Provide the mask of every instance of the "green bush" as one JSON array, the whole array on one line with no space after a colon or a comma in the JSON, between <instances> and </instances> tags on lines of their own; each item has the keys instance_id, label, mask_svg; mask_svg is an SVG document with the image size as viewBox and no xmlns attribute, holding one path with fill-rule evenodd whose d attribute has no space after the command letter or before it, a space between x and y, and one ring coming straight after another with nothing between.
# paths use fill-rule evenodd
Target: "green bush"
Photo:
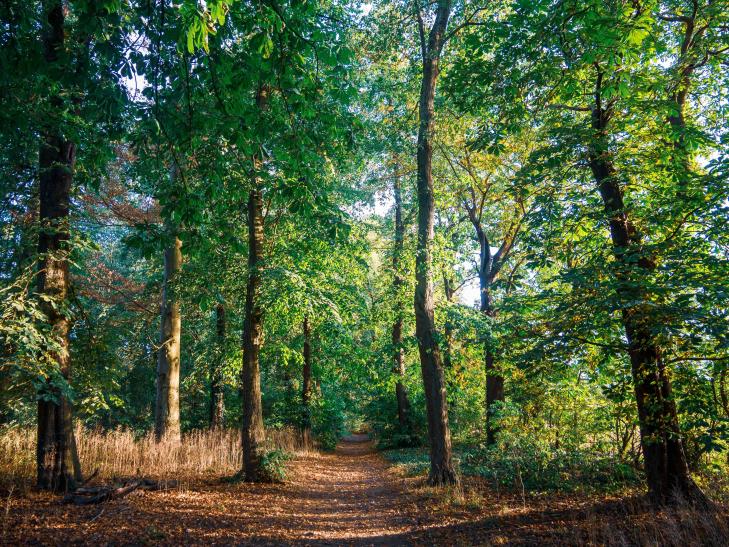
<instances>
[{"instance_id":1,"label":"green bush","mask_svg":"<svg viewBox=\"0 0 729 547\"><path fill-rule=\"evenodd\" d=\"M266 452L261 459L261 469L267 480L271 482L283 482L287 477L287 463L291 458L290 454L280 449L277 449Z\"/></svg>"},{"instance_id":2,"label":"green bush","mask_svg":"<svg viewBox=\"0 0 729 547\"><path fill-rule=\"evenodd\" d=\"M404 448L395 450L386 450L382 453L388 461L404 469L405 473L409 476L415 476L424 474L430 469L430 463L428 451L424 448Z\"/></svg>"}]
</instances>

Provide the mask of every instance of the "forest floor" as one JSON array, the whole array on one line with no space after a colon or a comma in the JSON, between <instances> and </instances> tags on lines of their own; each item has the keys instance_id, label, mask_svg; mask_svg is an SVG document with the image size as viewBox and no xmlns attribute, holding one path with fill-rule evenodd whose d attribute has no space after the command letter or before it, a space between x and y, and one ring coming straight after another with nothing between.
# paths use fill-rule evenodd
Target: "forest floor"
<instances>
[{"instance_id":1,"label":"forest floor","mask_svg":"<svg viewBox=\"0 0 729 547\"><path fill-rule=\"evenodd\" d=\"M443 493L425 486L423 477L406 477L383 459L366 436L353 435L342 440L334 454L308 453L291 461L288 480L280 484L229 483L218 477L182 481L177 489L159 492L137 491L125 498L93 506L62 505L57 497L33 491L14 497L11 492L0 510L0 544L188 545L248 544L259 545L432 545L658 544L677 545L722 544L727 539L726 512L699 513L689 510L654 513L640 500L568 497L530 498L503 493L496 495L482 484L466 482L466 486Z\"/></svg>"}]
</instances>

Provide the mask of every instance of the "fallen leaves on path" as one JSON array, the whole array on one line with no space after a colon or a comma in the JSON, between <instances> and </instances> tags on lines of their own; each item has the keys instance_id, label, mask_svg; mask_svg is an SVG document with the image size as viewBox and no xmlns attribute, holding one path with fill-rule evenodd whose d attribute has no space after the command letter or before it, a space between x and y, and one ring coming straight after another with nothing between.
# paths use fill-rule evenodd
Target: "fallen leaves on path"
<instances>
[{"instance_id":1,"label":"fallen leaves on path","mask_svg":"<svg viewBox=\"0 0 729 547\"><path fill-rule=\"evenodd\" d=\"M3 544L186 545L371 545L590 544L603 543L607 531L618 545L639 543L642 535L656 533L648 526L646 510L627 512L623 501L558 498L525 502L515 497L493 495L484 484L467 484L469 492L457 502L447 502L447 496L424 486L422 478L405 478L385 462L363 435L344 439L334 454L305 453L292 462L289 479L283 484L229 484L220 477L182 481L177 489L160 492L136 491L124 499L111 501L99 506L78 507L61 504L59 497L37 492L7 500L0 531ZM699 526L716 528L722 524L708 519ZM676 526L676 518L665 518L662 526ZM687 536L680 530L672 530L677 541Z\"/></svg>"}]
</instances>

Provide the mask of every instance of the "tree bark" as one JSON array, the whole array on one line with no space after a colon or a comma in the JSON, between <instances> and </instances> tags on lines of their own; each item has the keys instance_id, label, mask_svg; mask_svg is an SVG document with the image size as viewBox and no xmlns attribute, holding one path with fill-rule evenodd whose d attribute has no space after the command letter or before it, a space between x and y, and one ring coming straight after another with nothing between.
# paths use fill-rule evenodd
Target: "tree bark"
<instances>
[{"instance_id":1,"label":"tree bark","mask_svg":"<svg viewBox=\"0 0 729 547\"><path fill-rule=\"evenodd\" d=\"M428 481L432 486L456 483L456 475L452 460L451 436L449 427L444 372L434 324L434 303L432 277L432 244L435 212L432 171L432 135L434 128L434 99L439 67L439 61L451 8L450 0L439 0L435 20L426 40L422 15L418 11L418 17L422 48L422 78L419 105L419 122L417 154L418 229L416 263L416 287L414 299L416 329L427 410L431 467Z\"/></svg>"},{"instance_id":2,"label":"tree bark","mask_svg":"<svg viewBox=\"0 0 729 547\"><path fill-rule=\"evenodd\" d=\"M262 409L259 354L263 335L263 314L259 301L262 268L264 237L263 200L259 174L262 163L261 156L255 155L253 161L254 174L253 187L249 192L248 209L248 274L243 333L243 358L242 381L243 416L242 434L243 468L245 480L251 482L265 480L260 469L263 445L265 438ZM256 100L259 111L264 112L267 108L269 89L264 85L259 85Z\"/></svg>"},{"instance_id":3,"label":"tree bark","mask_svg":"<svg viewBox=\"0 0 729 547\"><path fill-rule=\"evenodd\" d=\"M51 126L42 131L39 155L39 210L40 228L38 244L39 263L38 292L52 301L42 300L41 307L47 318L56 347L48 356L66 383L71 377L71 364L69 350L70 321L64 310L69 288L69 217L70 197L77 146L65 139L60 127ZM39 488L55 491L71 491L82 478L73 429L71 404L58 385L48 381L39 395L37 433L37 483ZM51 66L58 62L58 51L63 48L65 23L62 1L49 2L46 12L48 26L43 39L45 61ZM54 107L63 108L60 98L54 97L51 102Z\"/></svg>"},{"instance_id":4,"label":"tree bark","mask_svg":"<svg viewBox=\"0 0 729 547\"><path fill-rule=\"evenodd\" d=\"M307 446L311 435L311 406L312 376L311 349L311 331L308 314L304 316L303 325L303 356L302 385L302 435L305 446Z\"/></svg>"},{"instance_id":5,"label":"tree bark","mask_svg":"<svg viewBox=\"0 0 729 547\"><path fill-rule=\"evenodd\" d=\"M453 324L449 317L447 317L444 326L444 344L443 361L445 369L448 370L452 368L452 357L453 335ZM446 301L449 305L452 304L455 292L452 278L447 273L443 273L444 290Z\"/></svg>"},{"instance_id":6,"label":"tree bark","mask_svg":"<svg viewBox=\"0 0 729 547\"><path fill-rule=\"evenodd\" d=\"M211 389L210 412L210 429L222 429L224 425L224 409L223 366L225 362L226 315L223 303L218 303L216 307L216 331L218 350L218 357L211 372Z\"/></svg>"},{"instance_id":7,"label":"tree bark","mask_svg":"<svg viewBox=\"0 0 729 547\"><path fill-rule=\"evenodd\" d=\"M495 444L497 429L494 423L494 403L505 401L504 390L504 378L498 369L495 363L495 355L493 349L492 341L488 339L484 341L484 359L486 378L486 418L487 444L491 445ZM481 293L480 306L480 310L482 314L490 319L495 318L495 311L492 304L491 293L491 281L480 276Z\"/></svg>"},{"instance_id":8,"label":"tree bark","mask_svg":"<svg viewBox=\"0 0 729 547\"><path fill-rule=\"evenodd\" d=\"M175 282L181 268L182 258L181 248L182 244L181 240L175 236L172 245L165 250L164 259L164 274L161 310L160 345L158 352L157 375L157 386L155 414L155 435L158 442L164 439L174 442L181 442L179 396L180 370L181 319L178 297L176 291Z\"/></svg>"},{"instance_id":9,"label":"tree bark","mask_svg":"<svg viewBox=\"0 0 729 547\"><path fill-rule=\"evenodd\" d=\"M626 335L638 412L642 448L650 498L657 504L671 503L681 499L704 500L703 495L691 478L682 442L675 403L672 396L670 377L654 334L658 329L649 307L639 304L632 304L622 308L622 321ZM600 88L602 76L598 76L596 97L591 119L594 136L589 148L589 164L600 193L608 221L614 256L617 264L617 292L622 302L639 302L646 299L645 278L655 266L655 261L644 253L640 235L625 210L622 188L607 145L607 126L611 115L610 111L601 107Z\"/></svg>"},{"instance_id":10,"label":"tree bark","mask_svg":"<svg viewBox=\"0 0 729 547\"><path fill-rule=\"evenodd\" d=\"M479 310L487 319L492 319L496 316L492 300L491 289L492 284L501 264L497 264L491 251L490 244L483 229L480 215L475 212L475 203L473 208L467 208L467 212L474 227L479 244L479 268L478 272L480 291L480 303ZM491 445L495 443L497 431L493 420L494 403L504 400L504 379L497 369L491 340L487 338L484 342L484 360L486 379L486 418L487 444Z\"/></svg>"},{"instance_id":11,"label":"tree bark","mask_svg":"<svg viewBox=\"0 0 729 547\"><path fill-rule=\"evenodd\" d=\"M444 344L443 353L443 364L446 377L447 399L450 416L457 419L458 414L456 411L458 401L456 385L457 372L454 367L453 361L454 341L454 327L452 319L450 315L450 306L453 302L456 290L453 279L448 272L444 272L443 277L445 298L449 308L444 324L444 333L443 340Z\"/></svg>"},{"instance_id":12,"label":"tree bark","mask_svg":"<svg viewBox=\"0 0 729 547\"><path fill-rule=\"evenodd\" d=\"M403 444L408 446L414 443L410 403L404 381L405 371L404 352L402 347L403 313L401 298L405 282L401 272L401 265L404 243L404 225L402 213L402 197L399 177L396 173L394 181L395 223L394 245L392 262L394 275L393 284L394 300L394 311L395 319L392 327L393 369L396 379L395 393L397 404L398 423Z\"/></svg>"}]
</instances>

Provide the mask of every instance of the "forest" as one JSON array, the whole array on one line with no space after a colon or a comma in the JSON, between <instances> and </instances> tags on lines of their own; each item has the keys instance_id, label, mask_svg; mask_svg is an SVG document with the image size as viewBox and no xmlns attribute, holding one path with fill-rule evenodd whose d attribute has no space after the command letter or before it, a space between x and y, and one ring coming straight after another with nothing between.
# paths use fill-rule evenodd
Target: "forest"
<instances>
[{"instance_id":1,"label":"forest","mask_svg":"<svg viewBox=\"0 0 729 547\"><path fill-rule=\"evenodd\" d=\"M0 475L0 543L11 545L728 545L729 529L729 0L3 0L0 4Z\"/></svg>"}]
</instances>

